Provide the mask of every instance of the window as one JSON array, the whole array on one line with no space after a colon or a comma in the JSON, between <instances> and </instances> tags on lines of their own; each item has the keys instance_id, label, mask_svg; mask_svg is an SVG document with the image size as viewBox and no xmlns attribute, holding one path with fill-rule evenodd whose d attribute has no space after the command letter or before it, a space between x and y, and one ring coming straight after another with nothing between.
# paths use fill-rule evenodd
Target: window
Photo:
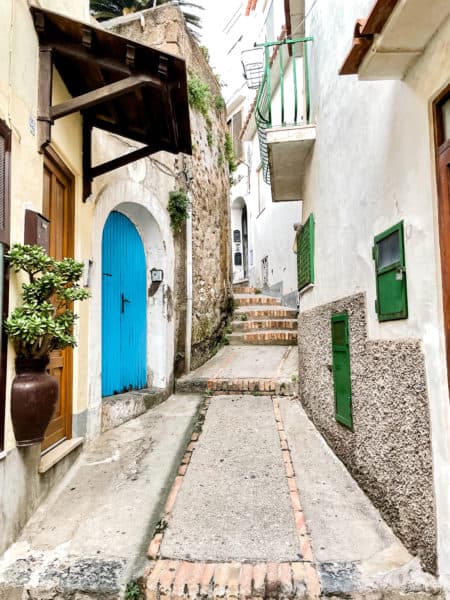
<instances>
[{"instance_id":1,"label":"window","mask_svg":"<svg viewBox=\"0 0 450 600\"><path fill-rule=\"evenodd\" d=\"M408 314L406 272L405 261L404 244L403 221L380 234L374 238L373 257L375 261L376 279L376 289L377 297L375 306L379 321L385 321L399 319L406 319Z\"/></svg>"},{"instance_id":2,"label":"window","mask_svg":"<svg viewBox=\"0 0 450 600\"><path fill-rule=\"evenodd\" d=\"M4 264L4 254L9 249L10 225L10 163L11 141L11 131L1 119L0 122L0 316L3 322L7 315L8 309L8 293L9 289L8 280L8 272ZM4 431L5 413L6 379L7 341L3 328L1 329L0 346L0 451L4 450Z\"/></svg>"},{"instance_id":3,"label":"window","mask_svg":"<svg viewBox=\"0 0 450 600\"><path fill-rule=\"evenodd\" d=\"M244 157L243 154L243 143L239 136L242 128L242 110L233 115L231 119L228 122L228 126L230 134L232 139L234 155L235 155L236 159L242 161Z\"/></svg>"},{"instance_id":4,"label":"window","mask_svg":"<svg viewBox=\"0 0 450 600\"><path fill-rule=\"evenodd\" d=\"M309 285L314 284L314 234L315 224L313 214L310 214L303 226L297 231L297 262L298 284L298 290L300 291Z\"/></svg>"},{"instance_id":5,"label":"window","mask_svg":"<svg viewBox=\"0 0 450 600\"><path fill-rule=\"evenodd\" d=\"M335 401L335 417L338 422L350 428L353 427L352 408L351 377L349 344L348 323L348 313L340 313L332 316L331 321L332 352L333 370L333 377Z\"/></svg>"}]
</instances>

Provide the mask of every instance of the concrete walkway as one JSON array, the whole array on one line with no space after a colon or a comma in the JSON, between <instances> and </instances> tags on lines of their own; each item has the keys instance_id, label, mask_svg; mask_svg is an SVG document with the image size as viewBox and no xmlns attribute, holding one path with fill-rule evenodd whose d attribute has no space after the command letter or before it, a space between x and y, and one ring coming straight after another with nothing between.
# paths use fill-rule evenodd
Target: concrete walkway
<instances>
[{"instance_id":1,"label":"concrete walkway","mask_svg":"<svg viewBox=\"0 0 450 600\"><path fill-rule=\"evenodd\" d=\"M51 494L28 523L17 542L10 547L0 560L0 600L116 599L123 598L127 582L142 574L146 561L146 548L160 518L163 506L195 424L201 398L197 396L172 396L162 404L139 417L104 434L84 453L63 482Z\"/></svg>"},{"instance_id":2,"label":"concrete walkway","mask_svg":"<svg viewBox=\"0 0 450 600\"><path fill-rule=\"evenodd\" d=\"M442 597L435 579L422 571L418 562L404 548L310 422L296 397L275 394L275 385L287 393L280 382L289 380L295 390L296 349L292 347L228 347L183 381L208 381L208 392L201 395L175 395L156 408L104 434L82 456L63 482L55 489L26 526L20 538L0 559L0 600L194 600L309 599L346 597L356 600L398 600L409 597L419 600ZM236 380L245 393L232 392ZM268 381L275 381L273 390L264 393ZM140 577L141 591L134 581ZM249 384L256 381L258 390Z\"/></svg>"},{"instance_id":3,"label":"concrete walkway","mask_svg":"<svg viewBox=\"0 0 450 600\"><path fill-rule=\"evenodd\" d=\"M296 393L297 386L296 382L298 369L298 348L291 346L242 346L234 345L224 347L211 359L197 370L180 378L177 382L176 389L178 393L197 393L207 391L243 393L250 392L268 393L275 393L279 395L291 395Z\"/></svg>"},{"instance_id":4,"label":"concrete walkway","mask_svg":"<svg viewBox=\"0 0 450 600\"><path fill-rule=\"evenodd\" d=\"M397 598L407 596L416 598L439 597L440 592L435 578L423 572L419 564L398 540L310 422L297 399L265 396L216 395L207 400L204 408L205 422L199 440L189 445L166 507L165 530L154 537L149 548L149 555L153 562L146 581L147 600L187 598L311 598L344 596L348 598Z\"/></svg>"}]
</instances>

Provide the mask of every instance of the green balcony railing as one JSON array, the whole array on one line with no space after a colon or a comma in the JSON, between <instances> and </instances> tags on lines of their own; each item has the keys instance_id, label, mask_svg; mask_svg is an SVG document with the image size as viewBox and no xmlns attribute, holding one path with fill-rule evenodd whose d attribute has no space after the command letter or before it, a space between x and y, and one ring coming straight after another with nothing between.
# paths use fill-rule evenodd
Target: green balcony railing
<instances>
[{"instance_id":1,"label":"green balcony railing","mask_svg":"<svg viewBox=\"0 0 450 600\"><path fill-rule=\"evenodd\" d=\"M260 150L260 158L265 182L270 184L270 172L268 160L267 139L267 129L274 127L280 127L310 124L310 89L308 55L308 43L314 41L312 37L284 40L255 45L263 48L265 57L264 76L258 89L255 114Z\"/></svg>"}]
</instances>

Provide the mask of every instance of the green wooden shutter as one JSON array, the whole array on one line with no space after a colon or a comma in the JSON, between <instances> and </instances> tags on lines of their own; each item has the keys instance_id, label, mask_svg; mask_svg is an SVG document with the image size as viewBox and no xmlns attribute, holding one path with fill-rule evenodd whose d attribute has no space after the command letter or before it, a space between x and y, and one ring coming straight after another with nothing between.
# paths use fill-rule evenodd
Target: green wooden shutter
<instances>
[{"instance_id":1,"label":"green wooden shutter","mask_svg":"<svg viewBox=\"0 0 450 600\"><path fill-rule=\"evenodd\" d=\"M314 217L311 213L308 218L297 234L297 262L298 284L298 290L301 290L307 286L314 283Z\"/></svg>"},{"instance_id":2,"label":"green wooden shutter","mask_svg":"<svg viewBox=\"0 0 450 600\"><path fill-rule=\"evenodd\" d=\"M403 221L374 237L373 257L375 261L377 298L375 306L379 321L402 319L408 318L407 288L405 258Z\"/></svg>"},{"instance_id":3,"label":"green wooden shutter","mask_svg":"<svg viewBox=\"0 0 450 600\"><path fill-rule=\"evenodd\" d=\"M338 422L350 428L353 428L352 409L350 359L348 325L348 313L334 314L331 319L332 341L333 379L334 384L335 406L335 417Z\"/></svg>"}]
</instances>

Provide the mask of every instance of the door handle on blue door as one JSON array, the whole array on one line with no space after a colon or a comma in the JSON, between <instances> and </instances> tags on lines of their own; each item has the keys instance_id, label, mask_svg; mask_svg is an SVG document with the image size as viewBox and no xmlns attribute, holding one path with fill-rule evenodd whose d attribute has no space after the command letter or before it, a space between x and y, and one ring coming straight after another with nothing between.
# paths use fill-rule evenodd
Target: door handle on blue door
<instances>
[{"instance_id":1,"label":"door handle on blue door","mask_svg":"<svg viewBox=\"0 0 450 600\"><path fill-rule=\"evenodd\" d=\"M123 315L124 311L125 303L129 303L132 302L125 298L124 294L122 292L121 297L121 312Z\"/></svg>"}]
</instances>

